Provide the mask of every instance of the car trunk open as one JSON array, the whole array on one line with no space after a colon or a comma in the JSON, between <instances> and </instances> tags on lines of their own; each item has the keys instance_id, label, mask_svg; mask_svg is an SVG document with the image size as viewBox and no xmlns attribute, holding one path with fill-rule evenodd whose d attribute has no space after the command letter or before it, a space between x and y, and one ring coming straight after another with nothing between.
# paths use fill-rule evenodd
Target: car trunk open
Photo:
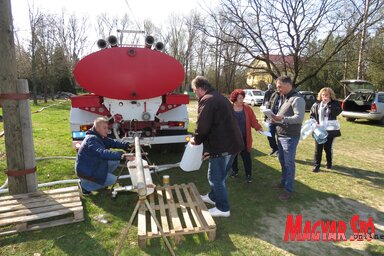
<instances>
[{"instance_id":1,"label":"car trunk open","mask_svg":"<svg viewBox=\"0 0 384 256\"><path fill-rule=\"evenodd\" d=\"M372 103L375 97L373 84L367 81L363 80L343 80L341 82L350 93L350 94L343 102L342 107L344 111L361 112L370 112Z\"/></svg>"}]
</instances>

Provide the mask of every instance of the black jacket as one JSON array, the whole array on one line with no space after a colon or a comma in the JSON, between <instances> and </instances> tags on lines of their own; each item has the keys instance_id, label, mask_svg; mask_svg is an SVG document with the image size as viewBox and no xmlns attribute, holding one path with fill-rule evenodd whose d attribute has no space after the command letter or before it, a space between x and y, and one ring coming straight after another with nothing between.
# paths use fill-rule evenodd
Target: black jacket
<instances>
[{"instance_id":1,"label":"black jacket","mask_svg":"<svg viewBox=\"0 0 384 256\"><path fill-rule=\"evenodd\" d=\"M328 120L337 120L337 116L342 112L342 110L340 102L336 100L332 100L327 104L326 108L326 112L328 116ZM320 102L317 102L312 105L310 112L310 118L315 119L319 124L319 110ZM327 130L328 134L328 136L336 137L341 136L341 134L340 130Z\"/></svg>"},{"instance_id":2,"label":"black jacket","mask_svg":"<svg viewBox=\"0 0 384 256\"><path fill-rule=\"evenodd\" d=\"M212 89L199 99L198 108L198 116L194 139L197 145L203 143L204 147L204 152L208 152L212 156L216 156L228 153L229 154L236 154L244 149L244 143L242 137L234 112L232 105L227 99L218 92Z\"/></svg>"}]
</instances>

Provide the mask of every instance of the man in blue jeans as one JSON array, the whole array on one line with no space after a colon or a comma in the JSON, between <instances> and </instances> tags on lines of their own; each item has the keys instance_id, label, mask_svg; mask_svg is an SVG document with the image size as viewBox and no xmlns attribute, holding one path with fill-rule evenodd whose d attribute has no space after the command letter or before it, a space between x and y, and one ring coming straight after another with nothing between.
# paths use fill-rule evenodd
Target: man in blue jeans
<instances>
[{"instance_id":1,"label":"man in blue jeans","mask_svg":"<svg viewBox=\"0 0 384 256\"><path fill-rule=\"evenodd\" d=\"M216 206L208 210L212 217L230 217L230 210L226 185L226 179L231 168L234 157L238 153L244 148L244 145L241 134L233 109L232 105L228 100L212 87L206 78L198 75L192 82L192 88L198 98L198 114L195 134L191 140L191 144L199 144L203 143L204 147L204 157L209 159L208 174L208 180L211 190L208 194L200 197L205 202Z\"/></svg>"},{"instance_id":2,"label":"man in blue jeans","mask_svg":"<svg viewBox=\"0 0 384 256\"><path fill-rule=\"evenodd\" d=\"M104 117L100 117L95 120L92 128L87 131L86 137L83 141L78 152L75 165L76 173L80 180L80 187L83 195L87 195L91 194L91 191L97 190L114 184L116 180L116 176L111 173L118 167L120 160L125 159L131 160L135 158L125 155L123 151L111 151L109 148L128 149L130 145L130 142L114 140L108 137L108 121Z\"/></svg>"},{"instance_id":3,"label":"man in blue jeans","mask_svg":"<svg viewBox=\"0 0 384 256\"><path fill-rule=\"evenodd\" d=\"M282 170L282 178L280 182L272 187L285 190L279 195L279 199L283 201L289 200L292 196L294 184L295 172L295 159L298 142L299 142L301 127L304 118L305 110L305 101L293 87L291 78L287 76L283 76L276 79L276 83L277 89L282 97L282 102L277 114L270 121L275 124L278 137L278 155Z\"/></svg>"}]
</instances>

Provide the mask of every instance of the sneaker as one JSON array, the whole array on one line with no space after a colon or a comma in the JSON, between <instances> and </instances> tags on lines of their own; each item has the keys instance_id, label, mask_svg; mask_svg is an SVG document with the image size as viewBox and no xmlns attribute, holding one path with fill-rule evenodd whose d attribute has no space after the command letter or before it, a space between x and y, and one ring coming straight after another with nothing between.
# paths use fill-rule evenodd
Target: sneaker
<instances>
[{"instance_id":1,"label":"sneaker","mask_svg":"<svg viewBox=\"0 0 384 256\"><path fill-rule=\"evenodd\" d=\"M204 195L200 195L201 198L203 202L208 203L214 205L215 205L215 202L210 199L208 194Z\"/></svg>"},{"instance_id":2,"label":"sneaker","mask_svg":"<svg viewBox=\"0 0 384 256\"><path fill-rule=\"evenodd\" d=\"M252 178L251 175L247 175L246 180L247 183L251 183L252 182Z\"/></svg>"},{"instance_id":3,"label":"sneaker","mask_svg":"<svg viewBox=\"0 0 384 256\"><path fill-rule=\"evenodd\" d=\"M273 183L272 188L277 189L284 189L284 185L280 182L275 184L274 185Z\"/></svg>"},{"instance_id":4,"label":"sneaker","mask_svg":"<svg viewBox=\"0 0 384 256\"><path fill-rule=\"evenodd\" d=\"M270 153L270 154L268 155L273 156L278 154L278 150L277 149L273 149Z\"/></svg>"},{"instance_id":5,"label":"sneaker","mask_svg":"<svg viewBox=\"0 0 384 256\"><path fill-rule=\"evenodd\" d=\"M215 207L213 208L212 208L208 210L212 217L229 217L230 215L230 211L225 211L227 212L221 211Z\"/></svg>"},{"instance_id":6,"label":"sneaker","mask_svg":"<svg viewBox=\"0 0 384 256\"><path fill-rule=\"evenodd\" d=\"M81 186L81 182L79 180L78 184L80 191L83 196L88 196L92 194L92 192L85 189Z\"/></svg>"},{"instance_id":7,"label":"sneaker","mask_svg":"<svg viewBox=\"0 0 384 256\"><path fill-rule=\"evenodd\" d=\"M292 192L283 191L279 196L279 198L278 196L279 200L284 201L286 201L292 198Z\"/></svg>"},{"instance_id":8,"label":"sneaker","mask_svg":"<svg viewBox=\"0 0 384 256\"><path fill-rule=\"evenodd\" d=\"M230 175L231 178L234 178L239 176L239 175L238 171L232 171L232 173Z\"/></svg>"},{"instance_id":9,"label":"sneaker","mask_svg":"<svg viewBox=\"0 0 384 256\"><path fill-rule=\"evenodd\" d=\"M313 172L317 173L320 172L320 167L317 166L313 168Z\"/></svg>"},{"instance_id":10,"label":"sneaker","mask_svg":"<svg viewBox=\"0 0 384 256\"><path fill-rule=\"evenodd\" d=\"M332 165L327 165L326 169L327 168L329 170L333 169L332 168Z\"/></svg>"}]
</instances>

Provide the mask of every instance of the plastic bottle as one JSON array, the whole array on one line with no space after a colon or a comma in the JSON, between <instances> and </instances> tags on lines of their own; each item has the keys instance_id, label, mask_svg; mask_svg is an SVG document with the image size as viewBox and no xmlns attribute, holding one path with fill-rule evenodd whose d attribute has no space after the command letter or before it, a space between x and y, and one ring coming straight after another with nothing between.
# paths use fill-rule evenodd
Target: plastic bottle
<instances>
[{"instance_id":1,"label":"plastic bottle","mask_svg":"<svg viewBox=\"0 0 384 256\"><path fill-rule=\"evenodd\" d=\"M180 168L186 172L198 170L200 167L202 163L203 146L202 144L198 145L193 145L189 142L187 145L180 163Z\"/></svg>"},{"instance_id":2,"label":"plastic bottle","mask_svg":"<svg viewBox=\"0 0 384 256\"><path fill-rule=\"evenodd\" d=\"M303 140L305 139L315 130L316 126L316 121L314 119L310 119L306 121L305 121L303 125L302 126L300 135L300 139Z\"/></svg>"},{"instance_id":3,"label":"plastic bottle","mask_svg":"<svg viewBox=\"0 0 384 256\"><path fill-rule=\"evenodd\" d=\"M322 126L318 126L314 129L313 134L313 136L318 144L324 144L327 140L328 133L327 132Z\"/></svg>"}]
</instances>

